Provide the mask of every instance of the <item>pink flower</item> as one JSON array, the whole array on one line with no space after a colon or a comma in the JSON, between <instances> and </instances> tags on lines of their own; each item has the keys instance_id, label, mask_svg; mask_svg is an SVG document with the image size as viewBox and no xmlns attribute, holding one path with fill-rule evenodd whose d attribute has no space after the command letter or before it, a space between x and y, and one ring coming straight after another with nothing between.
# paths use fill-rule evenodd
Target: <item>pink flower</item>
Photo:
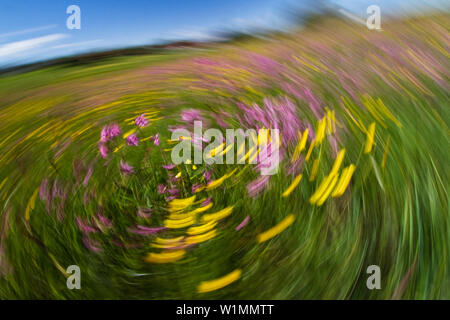
<instances>
[{"instance_id":1,"label":"pink flower","mask_svg":"<svg viewBox=\"0 0 450 320\"><path fill-rule=\"evenodd\" d=\"M136 134L131 134L131 135L127 137L126 141L129 146L137 146L139 142L139 139Z\"/></svg>"},{"instance_id":2,"label":"pink flower","mask_svg":"<svg viewBox=\"0 0 450 320\"><path fill-rule=\"evenodd\" d=\"M86 205L90 202L93 197L92 190L86 189L83 195L83 201L84 205Z\"/></svg>"},{"instance_id":3,"label":"pink flower","mask_svg":"<svg viewBox=\"0 0 450 320\"><path fill-rule=\"evenodd\" d=\"M254 197L263 191L266 187L269 181L270 177L271 176L261 176L256 179L250 182L247 186L248 194L250 197Z\"/></svg>"},{"instance_id":4,"label":"pink flower","mask_svg":"<svg viewBox=\"0 0 450 320\"><path fill-rule=\"evenodd\" d=\"M203 184L197 183L195 184L193 184L191 189L192 193L194 193L200 188L204 185Z\"/></svg>"},{"instance_id":5,"label":"pink flower","mask_svg":"<svg viewBox=\"0 0 450 320\"><path fill-rule=\"evenodd\" d=\"M117 124L113 123L115 124L111 124L104 127L103 128L101 132L101 136L100 141L103 142L112 141L114 137L119 136L120 134L120 129Z\"/></svg>"},{"instance_id":6,"label":"pink flower","mask_svg":"<svg viewBox=\"0 0 450 320\"><path fill-rule=\"evenodd\" d=\"M127 162L123 162L121 159L120 164L120 170L126 175L134 174L134 171L132 166L130 166Z\"/></svg>"},{"instance_id":7,"label":"pink flower","mask_svg":"<svg viewBox=\"0 0 450 320\"><path fill-rule=\"evenodd\" d=\"M250 215L249 215L234 229L237 231L238 231L244 227L246 225L250 219Z\"/></svg>"},{"instance_id":8,"label":"pink flower","mask_svg":"<svg viewBox=\"0 0 450 320\"><path fill-rule=\"evenodd\" d=\"M64 196L63 186L59 183L57 179L55 179L53 185L52 193L52 197L53 199L58 198L63 198Z\"/></svg>"},{"instance_id":9,"label":"pink flower","mask_svg":"<svg viewBox=\"0 0 450 320\"><path fill-rule=\"evenodd\" d=\"M114 123L110 125L110 134L112 138L113 136L113 138L120 135L120 131L121 133L119 126L115 123Z\"/></svg>"},{"instance_id":10,"label":"pink flower","mask_svg":"<svg viewBox=\"0 0 450 320\"><path fill-rule=\"evenodd\" d=\"M204 177L207 182L209 182L211 178L212 172L213 171L205 171L203 174Z\"/></svg>"},{"instance_id":11,"label":"pink flower","mask_svg":"<svg viewBox=\"0 0 450 320\"><path fill-rule=\"evenodd\" d=\"M184 126L179 125L177 126L169 126L168 129L170 132L173 132L179 129L186 129L186 127Z\"/></svg>"},{"instance_id":12,"label":"pink flower","mask_svg":"<svg viewBox=\"0 0 450 320\"><path fill-rule=\"evenodd\" d=\"M140 217L144 218L148 218L150 217L153 210L151 209L143 208L139 208L137 214Z\"/></svg>"},{"instance_id":13,"label":"pink flower","mask_svg":"<svg viewBox=\"0 0 450 320\"><path fill-rule=\"evenodd\" d=\"M153 141L154 139L154 145L158 146L160 143L159 136L158 132L154 137Z\"/></svg>"},{"instance_id":14,"label":"pink flower","mask_svg":"<svg viewBox=\"0 0 450 320\"><path fill-rule=\"evenodd\" d=\"M110 227L112 226L112 222L111 219L109 219L99 213L98 212L97 216L101 224L106 227Z\"/></svg>"},{"instance_id":15,"label":"pink flower","mask_svg":"<svg viewBox=\"0 0 450 320\"><path fill-rule=\"evenodd\" d=\"M91 167L93 166L89 167L88 171L83 181L83 186L85 187L87 186L91 176L93 172L93 167Z\"/></svg>"},{"instance_id":16,"label":"pink flower","mask_svg":"<svg viewBox=\"0 0 450 320\"><path fill-rule=\"evenodd\" d=\"M194 109L190 109L188 110L183 110L181 114L181 119L186 122L192 122L195 120L202 120L200 113L196 110Z\"/></svg>"},{"instance_id":17,"label":"pink flower","mask_svg":"<svg viewBox=\"0 0 450 320\"><path fill-rule=\"evenodd\" d=\"M87 234L91 232L95 233L99 231L95 228L91 226L85 221L79 217L77 217L76 220L77 224L79 228L83 233Z\"/></svg>"},{"instance_id":18,"label":"pink flower","mask_svg":"<svg viewBox=\"0 0 450 320\"><path fill-rule=\"evenodd\" d=\"M201 203L201 207L203 207L209 204L210 202L211 204L212 198L213 197L209 197Z\"/></svg>"},{"instance_id":19,"label":"pink flower","mask_svg":"<svg viewBox=\"0 0 450 320\"><path fill-rule=\"evenodd\" d=\"M157 189L157 190L159 194L163 194L165 193L167 188L166 186L162 184L158 184Z\"/></svg>"},{"instance_id":20,"label":"pink flower","mask_svg":"<svg viewBox=\"0 0 450 320\"><path fill-rule=\"evenodd\" d=\"M106 126L102 128L101 134L100 141L104 142L108 141L109 137L109 131L107 126Z\"/></svg>"},{"instance_id":21,"label":"pink flower","mask_svg":"<svg viewBox=\"0 0 450 320\"><path fill-rule=\"evenodd\" d=\"M164 165L162 166L164 169L171 170L177 166L174 164L167 164L169 165Z\"/></svg>"},{"instance_id":22,"label":"pink flower","mask_svg":"<svg viewBox=\"0 0 450 320\"><path fill-rule=\"evenodd\" d=\"M105 158L108 156L108 150L105 144L104 143L100 143L99 146L99 150L102 157Z\"/></svg>"},{"instance_id":23,"label":"pink flower","mask_svg":"<svg viewBox=\"0 0 450 320\"><path fill-rule=\"evenodd\" d=\"M127 230L128 232L140 235L151 235L166 229L166 227L156 227L150 228L152 227L147 227L139 225L137 225L136 228L128 228Z\"/></svg>"},{"instance_id":24,"label":"pink flower","mask_svg":"<svg viewBox=\"0 0 450 320\"><path fill-rule=\"evenodd\" d=\"M177 182L180 178L175 175L174 175L170 173L169 174L169 181L173 184L177 183Z\"/></svg>"},{"instance_id":25,"label":"pink flower","mask_svg":"<svg viewBox=\"0 0 450 320\"><path fill-rule=\"evenodd\" d=\"M145 117L145 116L146 115L142 114L136 118L135 121L136 126L140 127L144 127L148 126L149 122Z\"/></svg>"},{"instance_id":26,"label":"pink flower","mask_svg":"<svg viewBox=\"0 0 450 320\"><path fill-rule=\"evenodd\" d=\"M94 252L100 252L101 250L100 243L91 239L88 237L83 237L83 244L90 250Z\"/></svg>"},{"instance_id":27,"label":"pink flower","mask_svg":"<svg viewBox=\"0 0 450 320\"><path fill-rule=\"evenodd\" d=\"M44 178L41 183L39 191L39 195L41 200L49 201L51 197L48 187L49 178Z\"/></svg>"}]
</instances>

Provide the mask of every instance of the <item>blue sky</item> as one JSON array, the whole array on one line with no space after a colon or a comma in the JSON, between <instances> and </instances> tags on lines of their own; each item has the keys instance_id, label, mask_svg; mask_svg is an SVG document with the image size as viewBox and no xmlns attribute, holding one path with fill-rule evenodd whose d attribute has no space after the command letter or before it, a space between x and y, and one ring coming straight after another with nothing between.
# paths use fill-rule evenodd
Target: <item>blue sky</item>
<instances>
[{"instance_id":1,"label":"blue sky","mask_svg":"<svg viewBox=\"0 0 450 320\"><path fill-rule=\"evenodd\" d=\"M283 15L288 7L297 5L301 0L134 0L17 0L9 1L1 0L0 5L0 67L88 51L153 43L163 40L190 39L195 40L208 40L217 30L234 30L245 31L254 27L283 29L288 25ZM367 5L376 4L380 5L382 11L397 12L400 8L409 10L424 2L416 0L331 0L357 15L364 16ZM67 14L65 9L72 4L80 6L81 12L81 30L66 29ZM444 6L447 0L427 0L428 4Z\"/></svg>"}]
</instances>

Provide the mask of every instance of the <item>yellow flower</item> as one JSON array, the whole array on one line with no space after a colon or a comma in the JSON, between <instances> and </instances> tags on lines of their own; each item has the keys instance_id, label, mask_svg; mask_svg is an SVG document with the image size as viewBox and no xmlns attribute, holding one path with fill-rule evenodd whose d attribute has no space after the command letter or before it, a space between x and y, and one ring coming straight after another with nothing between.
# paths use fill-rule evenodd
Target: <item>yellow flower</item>
<instances>
[{"instance_id":1,"label":"yellow flower","mask_svg":"<svg viewBox=\"0 0 450 320\"><path fill-rule=\"evenodd\" d=\"M207 158L213 157L217 154L216 153L222 152L224 147L226 144L227 143L222 143L222 144L212 150L211 151L209 155L207 155Z\"/></svg>"},{"instance_id":2,"label":"yellow flower","mask_svg":"<svg viewBox=\"0 0 450 320\"><path fill-rule=\"evenodd\" d=\"M211 202L206 205L202 207L199 207L193 210L192 212L199 213L209 210L213 205L213 203Z\"/></svg>"},{"instance_id":3,"label":"yellow flower","mask_svg":"<svg viewBox=\"0 0 450 320\"><path fill-rule=\"evenodd\" d=\"M374 141L375 127L375 122L373 122L369 125L364 151L365 155L366 154L371 152Z\"/></svg>"},{"instance_id":4,"label":"yellow flower","mask_svg":"<svg viewBox=\"0 0 450 320\"><path fill-rule=\"evenodd\" d=\"M299 142L297 145L292 158L291 161L291 163L295 162L298 158L300 155L300 154L304 149L306 145L307 140L309 131L308 127L303 133Z\"/></svg>"},{"instance_id":5,"label":"yellow flower","mask_svg":"<svg viewBox=\"0 0 450 320\"><path fill-rule=\"evenodd\" d=\"M306 156L305 159L307 161L308 161L311 155L313 149L316 143L315 140L315 138L311 143Z\"/></svg>"},{"instance_id":6,"label":"yellow flower","mask_svg":"<svg viewBox=\"0 0 450 320\"><path fill-rule=\"evenodd\" d=\"M190 236L186 238L186 243L188 244L192 244L204 242L211 239L217 235L217 231L214 229L206 233L195 235Z\"/></svg>"},{"instance_id":7,"label":"yellow flower","mask_svg":"<svg viewBox=\"0 0 450 320\"><path fill-rule=\"evenodd\" d=\"M344 149L342 149L338 154L334 163L332 169L330 173L331 176L334 176L338 172L341 165L344 157L345 155L346 150Z\"/></svg>"},{"instance_id":8,"label":"yellow flower","mask_svg":"<svg viewBox=\"0 0 450 320\"><path fill-rule=\"evenodd\" d=\"M245 163L245 161L246 161L248 157L249 159L250 154L252 154L252 156L256 153L256 149L258 148L254 147L251 147L247 153L246 153L244 157L240 158L238 161L238 163ZM249 162L250 164L250 161Z\"/></svg>"},{"instance_id":9,"label":"yellow flower","mask_svg":"<svg viewBox=\"0 0 450 320\"><path fill-rule=\"evenodd\" d=\"M212 181L207 185L206 190L211 190L216 188L220 186L228 177L228 176L226 173L225 175L218 179Z\"/></svg>"},{"instance_id":10,"label":"yellow flower","mask_svg":"<svg viewBox=\"0 0 450 320\"><path fill-rule=\"evenodd\" d=\"M200 192L205 189L205 186L200 186L195 190L195 194L196 193Z\"/></svg>"},{"instance_id":11,"label":"yellow flower","mask_svg":"<svg viewBox=\"0 0 450 320\"><path fill-rule=\"evenodd\" d=\"M332 180L319 199L318 198L317 205L320 206L326 201L326 200L332 191L338 179L339 174L335 175L334 175Z\"/></svg>"},{"instance_id":12,"label":"yellow flower","mask_svg":"<svg viewBox=\"0 0 450 320\"><path fill-rule=\"evenodd\" d=\"M328 175L329 176L325 177L319 186L314 193L310 198L309 201L311 204L315 204L319 199L325 191L328 186L332 180L334 176Z\"/></svg>"},{"instance_id":13,"label":"yellow flower","mask_svg":"<svg viewBox=\"0 0 450 320\"><path fill-rule=\"evenodd\" d=\"M188 218L193 217L195 216L195 212L191 211L190 212L184 213L173 213L169 215L169 220L184 220Z\"/></svg>"},{"instance_id":14,"label":"yellow flower","mask_svg":"<svg viewBox=\"0 0 450 320\"><path fill-rule=\"evenodd\" d=\"M320 144L325 136L325 131L327 123L326 120L326 116L319 121L319 123L317 131L316 139L316 144Z\"/></svg>"},{"instance_id":15,"label":"yellow flower","mask_svg":"<svg viewBox=\"0 0 450 320\"><path fill-rule=\"evenodd\" d=\"M180 211L188 207L194 203L196 197L195 195L193 196L188 198L182 199L175 199L169 202L169 211L173 212L178 211Z\"/></svg>"},{"instance_id":16,"label":"yellow flower","mask_svg":"<svg viewBox=\"0 0 450 320\"><path fill-rule=\"evenodd\" d=\"M151 244L151 247L162 249L174 249L176 248L181 249L181 248L186 246L186 244L182 242L177 242L179 243L160 244L154 243Z\"/></svg>"},{"instance_id":17,"label":"yellow flower","mask_svg":"<svg viewBox=\"0 0 450 320\"><path fill-rule=\"evenodd\" d=\"M179 260L184 257L185 253L186 253L185 250L173 250L169 251L160 253L150 253L146 256L145 261L151 263L166 263L173 262Z\"/></svg>"},{"instance_id":18,"label":"yellow flower","mask_svg":"<svg viewBox=\"0 0 450 320\"><path fill-rule=\"evenodd\" d=\"M243 143L242 143L239 148L237 152L237 156L243 155L241 154L244 152L245 148L245 144Z\"/></svg>"},{"instance_id":19,"label":"yellow flower","mask_svg":"<svg viewBox=\"0 0 450 320\"><path fill-rule=\"evenodd\" d=\"M255 151L250 159L249 157L249 162L247 163L252 164L253 164L255 159L256 159L257 155L259 154L261 149L257 149L256 152Z\"/></svg>"},{"instance_id":20,"label":"yellow flower","mask_svg":"<svg viewBox=\"0 0 450 320\"><path fill-rule=\"evenodd\" d=\"M316 175L318 170L320 158L318 158L314 160L311 172L311 175L309 179L310 182L314 181Z\"/></svg>"},{"instance_id":21,"label":"yellow flower","mask_svg":"<svg viewBox=\"0 0 450 320\"><path fill-rule=\"evenodd\" d=\"M293 181L289 187L283 192L282 197L286 197L294 190L301 180L302 176L302 174L300 174L296 177L295 177Z\"/></svg>"},{"instance_id":22,"label":"yellow flower","mask_svg":"<svg viewBox=\"0 0 450 320\"><path fill-rule=\"evenodd\" d=\"M342 196L346 189L349 183L355 169L355 167L352 163L350 166L346 167L343 171L334 191L332 194L332 197L338 197Z\"/></svg>"},{"instance_id":23,"label":"yellow flower","mask_svg":"<svg viewBox=\"0 0 450 320\"><path fill-rule=\"evenodd\" d=\"M301 151L305 148L309 132L309 130L310 129L306 128L302 135L302 136L299 146L300 151Z\"/></svg>"},{"instance_id":24,"label":"yellow flower","mask_svg":"<svg viewBox=\"0 0 450 320\"><path fill-rule=\"evenodd\" d=\"M233 175L237 170L237 167L230 172L231 173L226 174L220 178L216 180L211 181L208 185L207 184L206 190L211 190L216 188L222 184L225 180Z\"/></svg>"},{"instance_id":25,"label":"yellow flower","mask_svg":"<svg viewBox=\"0 0 450 320\"><path fill-rule=\"evenodd\" d=\"M228 216L232 213L233 207L234 206L229 206L215 213L207 214L203 215L202 220L202 221L206 223L207 222L220 220Z\"/></svg>"},{"instance_id":26,"label":"yellow flower","mask_svg":"<svg viewBox=\"0 0 450 320\"><path fill-rule=\"evenodd\" d=\"M125 139L132 134L136 132L136 128L133 129L127 132L123 135L124 140Z\"/></svg>"},{"instance_id":27,"label":"yellow flower","mask_svg":"<svg viewBox=\"0 0 450 320\"><path fill-rule=\"evenodd\" d=\"M178 229L187 227L195 223L195 218L194 216L190 216L184 219L175 220L171 219L167 219L164 221L164 225L168 228L173 229Z\"/></svg>"},{"instance_id":28,"label":"yellow flower","mask_svg":"<svg viewBox=\"0 0 450 320\"><path fill-rule=\"evenodd\" d=\"M259 243L269 240L283 231L294 222L295 218L294 214L290 214L278 224L264 232L259 234L257 239Z\"/></svg>"},{"instance_id":29,"label":"yellow flower","mask_svg":"<svg viewBox=\"0 0 450 320\"><path fill-rule=\"evenodd\" d=\"M186 213L178 213L180 212L170 214L169 217L169 219L175 220L179 220L186 219L190 217L196 218L195 217L195 215L199 213L201 213L210 209L213 205L213 203L211 202L206 205L207 206L197 208L193 210Z\"/></svg>"},{"instance_id":30,"label":"yellow flower","mask_svg":"<svg viewBox=\"0 0 450 320\"><path fill-rule=\"evenodd\" d=\"M174 238L163 238L157 237L155 240L156 243L162 244L166 244L177 243L183 240L184 237L182 236Z\"/></svg>"},{"instance_id":31,"label":"yellow flower","mask_svg":"<svg viewBox=\"0 0 450 320\"><path fill-rule=\"evenodd\" d=\"M233 144L229 144L225 149L218 154L218 156L220 156L224 155L234 146Z\"/></svg>"},{"instance_id":32,"label":"yellow flower","mask_svg":"<svg viewBox=\"0 0 450 320\"><path fill-rule=\"evenodd\" d=\"M242 273L241 269L237 269L232 272L220 278L214 280L206 281L201 282L197 289L199 293L201 293L213 291L224 287L234 282L240 278Z\"/></svg>"},{"instance_id":33,"label":"yellow flower","mask_svg":"<svg viewBox=\"0 0 450 320\"><path fill-rule=\"evenodd\" d=\"M217 225L217 221L212 220L212 221L202 225L194 227L190 227L187 231L187 234L192 235L198 235L206 232L212 229Z\"/></svg>"},{"instance_id":34,"label":"yellow flower","mask_svg":"<svg viewBox=\"0 0 450 320\"><path fill-rule=\"evenodd\" d=\"M39 191L39 188L37 188L34 192L30 198L25 211L25 219L28 220L30 216L29 215L30 211L34 209L35 205L35 203L36 197Z\"/></svg>"}]
</instances>

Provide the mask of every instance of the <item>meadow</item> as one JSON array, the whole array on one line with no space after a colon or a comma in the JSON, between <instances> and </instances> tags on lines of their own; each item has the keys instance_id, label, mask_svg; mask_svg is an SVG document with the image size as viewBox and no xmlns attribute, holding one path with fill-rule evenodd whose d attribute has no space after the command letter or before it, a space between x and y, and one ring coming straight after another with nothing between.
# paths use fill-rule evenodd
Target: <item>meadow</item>
<instances>
[{"instance_id":1,"label":"meadow","mask_svg":"<svg viewBox=\"0 0 450 320\"><path fill-rule=\"evenodd\" d=\"M207 45L202 48L175 48L159 54L109 58L83 65L60 65L0 78L0 299L450 299L449 139L450 102L449 91L449 15L441 14L383 22L383 31L374 31L330 16L290 33ZM202 121L205 128L259 128L280 130L280 166L276 175L262 176L257 164L172 164L170 151L179 141L171 139L173 129L192 130L194 121ZM381 289L369 290L366 285L368 266L377 264L381 271ZM81 272L81 289L68 290L66 283L69 265L79 265ZM236 150L237 155L248 159L258 154L249 152ZM189 136L198 147L205 142ZM218 148L215 152L223 154L230 151Z\"/></svg>"}]
</instances>

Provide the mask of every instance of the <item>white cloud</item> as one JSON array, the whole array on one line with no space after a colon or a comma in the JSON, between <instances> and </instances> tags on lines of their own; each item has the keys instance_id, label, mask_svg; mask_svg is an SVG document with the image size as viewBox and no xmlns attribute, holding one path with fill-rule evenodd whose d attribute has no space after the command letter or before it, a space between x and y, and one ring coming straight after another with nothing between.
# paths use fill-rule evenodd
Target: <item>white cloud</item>
<instances>
[{"instance_id":1,"label":"white cloud","mask_svg":"<svg viewBox=\"0 0 450 320\"><path fill-rule=\"evenodd\" d=\"M20 53L36 48L41 47L46 44L52 42L65 38L68 35L64 34L52 34L46 36L29 39L15 42L8 43L0 46L0 58L6 57Z\"/></svg>"},{"instance_id":2,"label":"white cloud","mask_svg":"<svg viewBox=\"0 0 450 320\"><path fill-rule=\"evenodd\" d=\"M54 25L50 25L33 28L16 31L7 33L0 34L0 38L14 36L30 33L46 30L56 28L57 26L55 23Z\"/></svg>"},{"instance_id":3,"label":"white cloud","mask_svg":"<svg viewBox=\"0 0 450 320\"><path fill-rule=\"evenodd\" d=\"M356 15L348 11L343 9L339 9L338 11L345 16L351 20L353 20L353 21L361 24L365 26L366 25L366 21L363 20L363 19Z\"/></svg>"},{"instance_id":4,"label":"white cloud","mask_svg":"<svg viewBox=\"0 0 450 320\"><path fill-rule=\"evenodd\" d=\"M190 29L178 30L170 33L167 38L171 40L185 40L204 41L208 41L217 40L220 38L207 31L199 29L195 29L189 28Z\"/></svg>"},{"instance_id":5,"label":"white cloud","mask_svg":"<svg viewBox=\"0 0 450 320\"><path fill-rule=\"evenodd\" d=\"M103 41L102 39L94 39L96 40L91 40L87 41L77 42L64 44L53 46L52 49L61 49L66 48L77 47L81 49L87 45L94 44L92 43L97 43Z\"/></svg>"}]
</instances>

